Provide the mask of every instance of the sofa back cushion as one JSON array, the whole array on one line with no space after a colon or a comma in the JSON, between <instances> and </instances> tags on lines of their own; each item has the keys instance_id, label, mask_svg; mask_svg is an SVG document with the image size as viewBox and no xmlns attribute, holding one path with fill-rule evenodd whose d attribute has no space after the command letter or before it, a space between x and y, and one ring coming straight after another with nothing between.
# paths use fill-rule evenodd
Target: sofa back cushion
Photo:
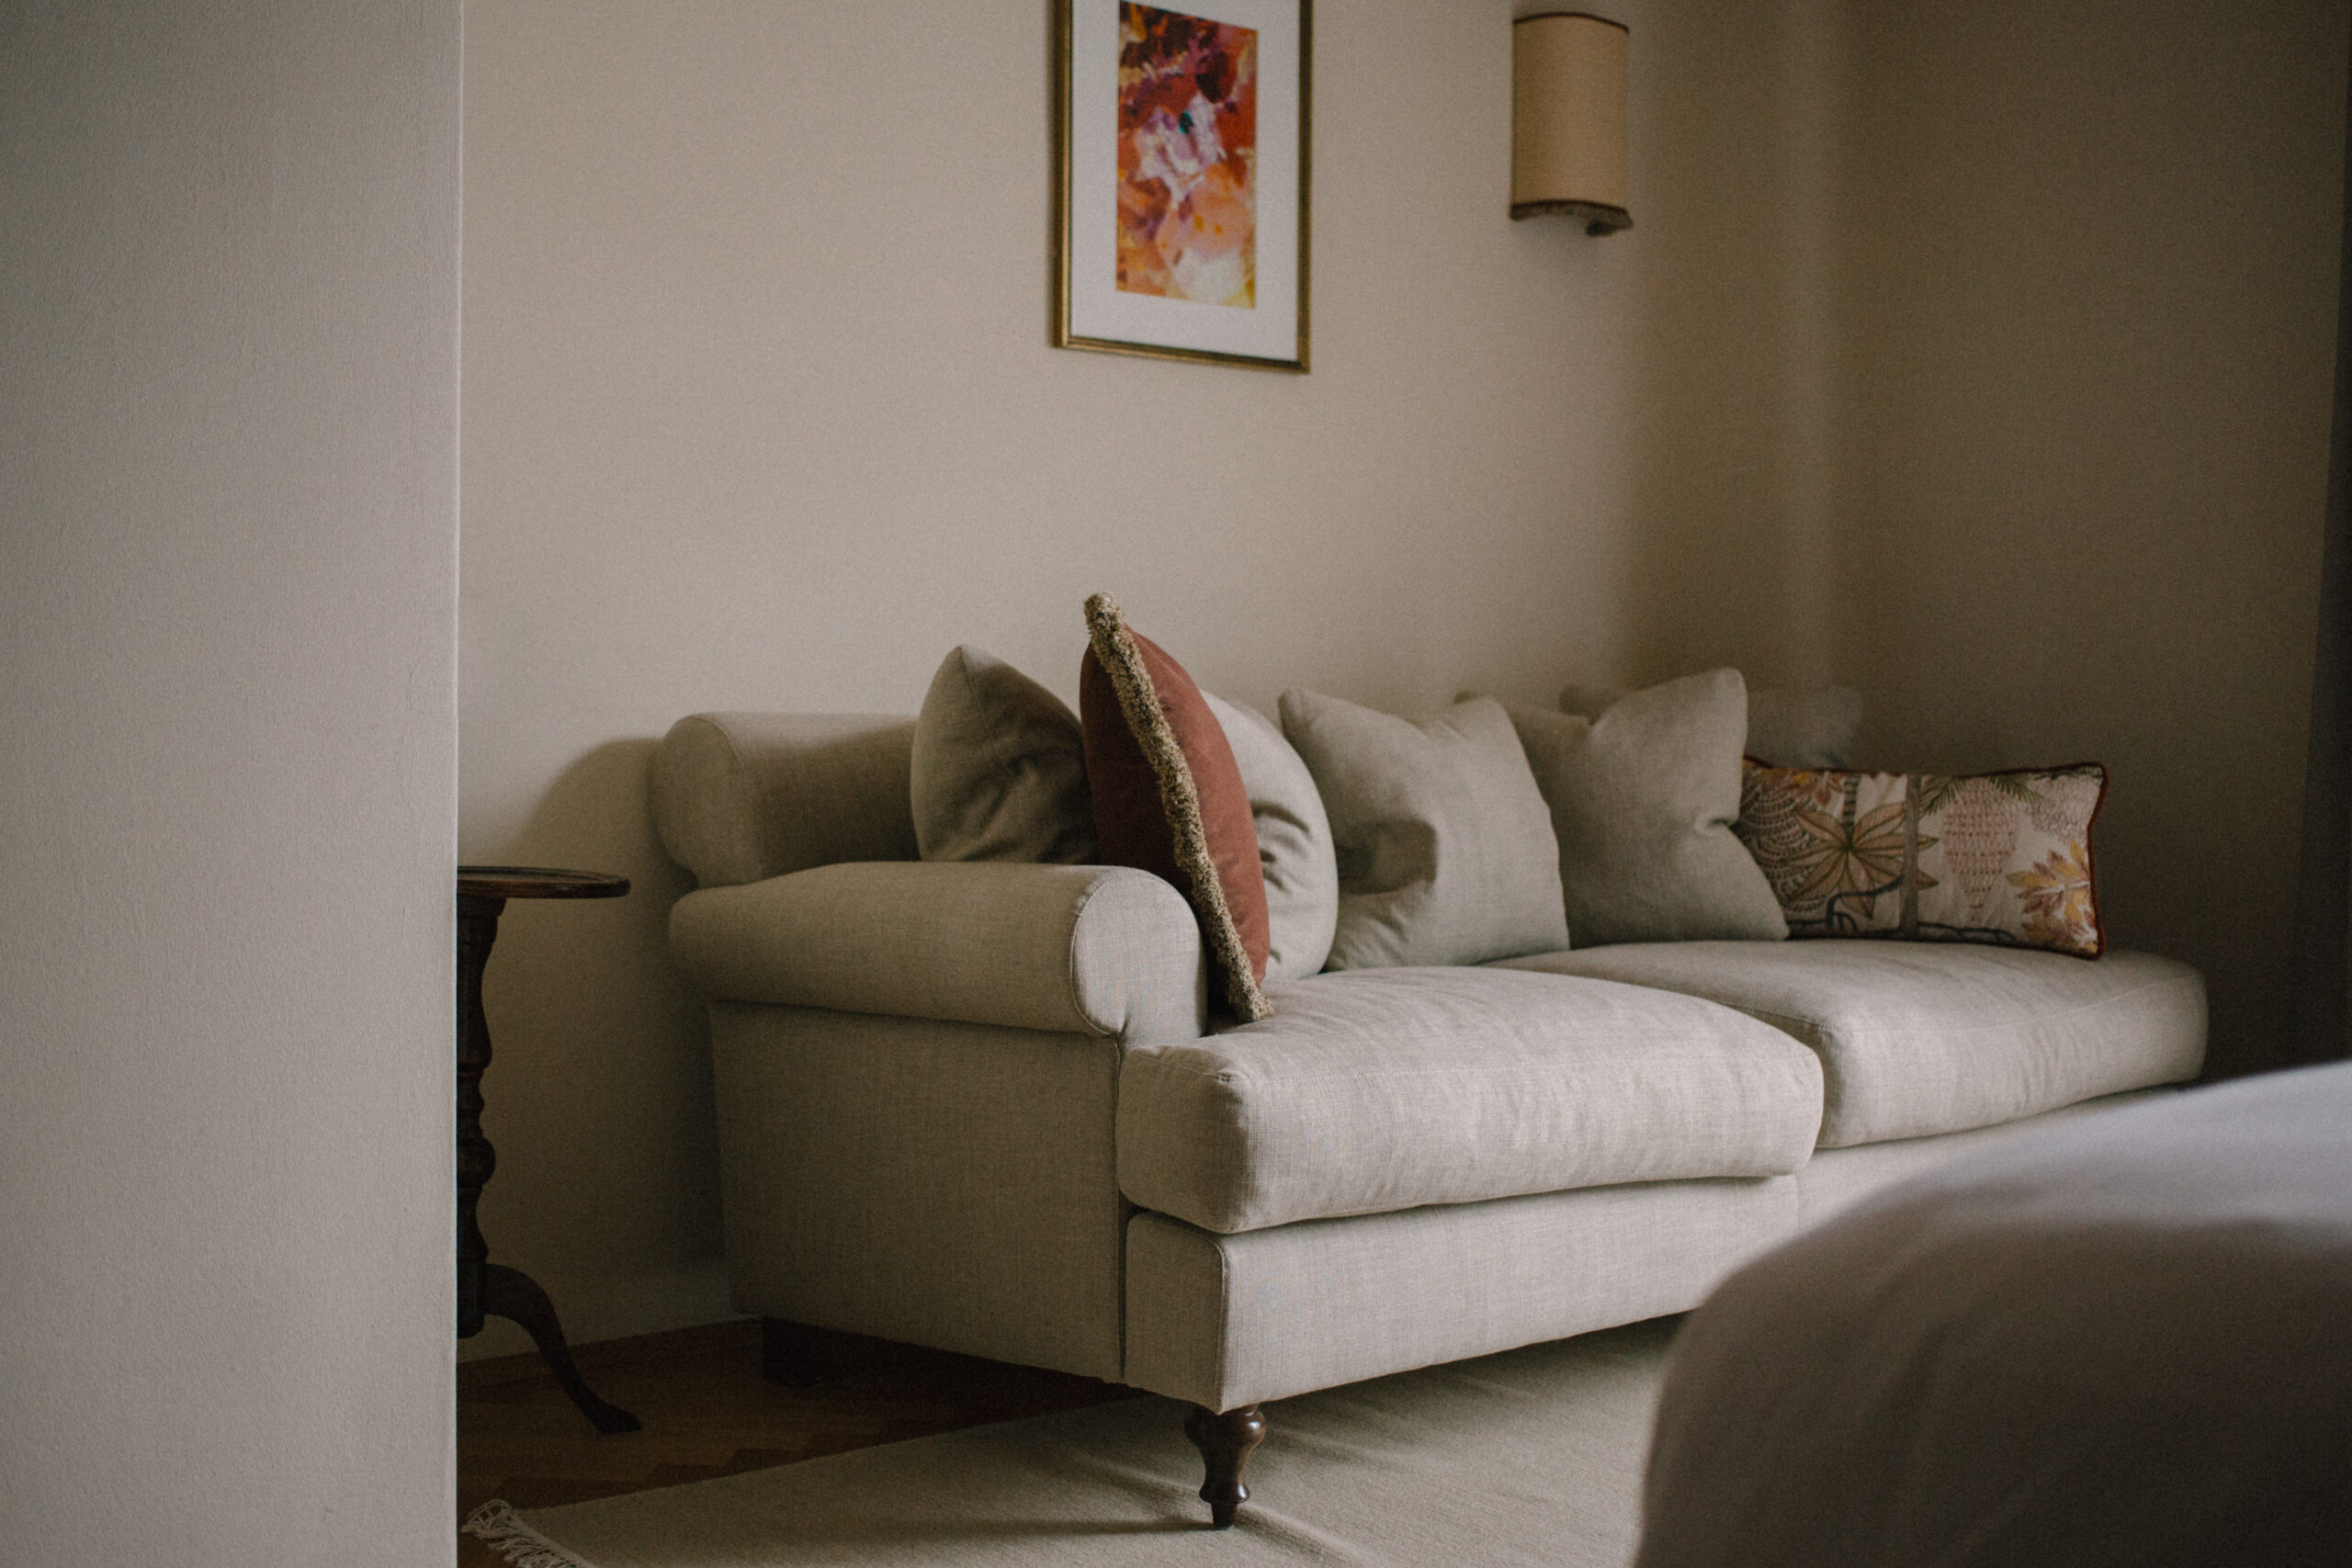
<instances>
[{"instance_id":1,"label":"sofa back cushion","mask_svg":"<svg viewBox=\"0 0 2352 1568\"><path fill-rule=\"evenodd\" d=\"M1269 947L1264 980L1274 984L1320 972L1330 952L1340 903L1337 863L1329 822L1311 773L1277 727L1252 708L1204 694L1229 742L1252 811L1267 903Z\"/></svg>"},{"instance_id":2,"label":"sofa back cushion","mask_svg":"<svg viewBox=\"0 0 2352 1568\"><path fill-rule=\"evenodd\" d=\"M650 805L657 831L667 852L705 887L736 886L837 862L916 860L919 850L908 804L913 724L903 716L704 713L677 721L656 752L650 777Z\"/></svg>"},{"instance_id":3,"label":"sofa back cushion","mask_svg":"<svg viewBox=\"0 0 2352 1568\"><path fill-rule=\"evenodd\" d=\"M1498 702L1481 698L1414 720L1295 688L1280 698L1283 729L1312 773L1330 819L1340 895L1329 968L1465 964L1567 947L1569 938L1551 819L1508 714Z\"/></svg>"},{"instance_id":4,"label":"sofa back cushion","mask_svg":"<svg viewBox=\"0 0 2352 1568\"><path fill-rule=\"evenodd\" d=\"M1770 883L1732 829L1741 811L1742 745L1749 730L1742 678L1735 670L1686 677L1625 696L1595 718L1515 709L1511 714L1557 836L1569 931L1577 947L1629 942L1782 939L1789 931Z\"/></svg>"},{"instance_id":5,"label":"sofa back cushion","mask_svg":"<svg viewBox=\"0 0 2352 1568\"><path fill-rule=\"evenodd\" d=\"M1748 687L1745 752L1779 768L1843 767L1848 764L1863 713L1860 691L1846 687ZM1616 689L1572 684L1561 691L1558 704L1561 713L1596 719L1626 694Z\"/></svg>"},{"instance_id":6,"label":"sofa back cushion","mask_svg":"<svg viewBox=\"0 0 2352 1568\"><path fill-rule=\"evenodd\" d=\"M910 763L909 802L921 854L926 860L1081 863L1095 861L1097 846L1080 722L1065 703L1035 680L974 647L953 649L934 675L915 724Z\"/></svg>"}]
</instances>

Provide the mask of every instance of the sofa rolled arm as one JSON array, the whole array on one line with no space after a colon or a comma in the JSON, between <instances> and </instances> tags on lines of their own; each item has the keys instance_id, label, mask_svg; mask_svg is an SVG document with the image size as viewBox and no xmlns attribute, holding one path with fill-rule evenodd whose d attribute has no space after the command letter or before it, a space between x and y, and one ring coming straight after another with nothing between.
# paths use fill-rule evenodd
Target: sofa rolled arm
<instances>
[{"instance_id":1,"label":"sofa rolled arm","mask_svg":"<svg viewBox=\"0 0 2352 1568\"><path fill-rule=\"evenodd\" d=\"M670 948L684 972L714 999L784 1004L1106 1036L1129 1043L1197 1038L1204 1032L1208 975L1197 922L1184 897L1161 878L1130 868L999 863L862 862L826 865L739 886L705 888L681 897L670 918Z\"/></svg>"}]
</instances>

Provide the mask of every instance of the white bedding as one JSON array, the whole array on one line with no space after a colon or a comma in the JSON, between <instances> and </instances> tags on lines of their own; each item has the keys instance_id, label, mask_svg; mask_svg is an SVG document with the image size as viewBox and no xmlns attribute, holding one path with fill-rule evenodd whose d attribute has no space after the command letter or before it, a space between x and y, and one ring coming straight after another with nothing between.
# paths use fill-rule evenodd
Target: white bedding
<instances>
[{"instance_id":1,"label":"white bedding","mask_svg":"<svg viewBox=\"0 0 2352 1568\"><path fill-rule=\"evenodd\" d=\"M2030 1135L1898 1187L1773 1251L1728 1280L1686 1323L1667 1373L1647 1476L1640 1568L1828 1568L1847 1564L2352 1563L2352 1063L2197 1089Z\"/></svg>"}]
</instances>

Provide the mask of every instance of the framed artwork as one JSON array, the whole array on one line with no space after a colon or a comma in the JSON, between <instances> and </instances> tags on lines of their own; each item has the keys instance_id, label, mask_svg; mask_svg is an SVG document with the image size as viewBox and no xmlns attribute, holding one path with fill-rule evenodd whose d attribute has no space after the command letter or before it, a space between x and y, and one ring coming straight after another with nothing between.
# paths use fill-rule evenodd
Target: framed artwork
<instances>
[{"instance_id":1,"label":"framed artwork","mask_svg":"<svg viewBox=\"0 0 2352 1568\"><path fill-rule=\"evenodd\" d=\"M1308 369L1310 0L1172 0L1168 6L1130 0L1060 0L1057 107L1056 345L1292 371Z\"/></svg>"}]
</instances>

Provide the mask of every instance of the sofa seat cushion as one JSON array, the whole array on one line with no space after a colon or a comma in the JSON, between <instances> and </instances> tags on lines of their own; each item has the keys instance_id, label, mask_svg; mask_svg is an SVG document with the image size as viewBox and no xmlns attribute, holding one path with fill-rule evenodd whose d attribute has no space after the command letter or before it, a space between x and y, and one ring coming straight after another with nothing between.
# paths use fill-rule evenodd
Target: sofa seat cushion
<instances>
[{"instance_id":1,"label":"sofa seat cushion","mask_svg":"<svg viewBox=\"0 0 2352 1568\"><path fill-rule=\"evenodd\" d=\"M1807 1160L1817 1131L1822 1083L1815 1056L1779 1031L1699 998L1596 980L1495 969L1431 967L1339 971L1269 988L1274 1016L1200 1040L1129 1050L1122 1066L1116 1134L1120 1186L1132 1201L1215 1232L1233 1234L1294 1222L1606 1185L1687 1178L1758 1178L1790 1173Z\"/></svg>"},{"instance_id":2,"label":"sofa seat cushion","mask_svg":"<svg viewBox=\"0 0 2352 1568\"><path fill-rule=\"evenodd\" d=\"M1726 942L1627 944L1508 960L1508 968L1628 982L1718 1001L1781 1028L1820 1053L1827 1087L1820 1146L1838 1147L1960 1131L2015 1120L2094 1097L2195 1077L2202 1064L2206 1036L2205 994L2198 972L2171 959L2118 951L2095 961L2036 951L1868 940L1822 940L1775 943Z\"/></svg>"}]
</instances>

